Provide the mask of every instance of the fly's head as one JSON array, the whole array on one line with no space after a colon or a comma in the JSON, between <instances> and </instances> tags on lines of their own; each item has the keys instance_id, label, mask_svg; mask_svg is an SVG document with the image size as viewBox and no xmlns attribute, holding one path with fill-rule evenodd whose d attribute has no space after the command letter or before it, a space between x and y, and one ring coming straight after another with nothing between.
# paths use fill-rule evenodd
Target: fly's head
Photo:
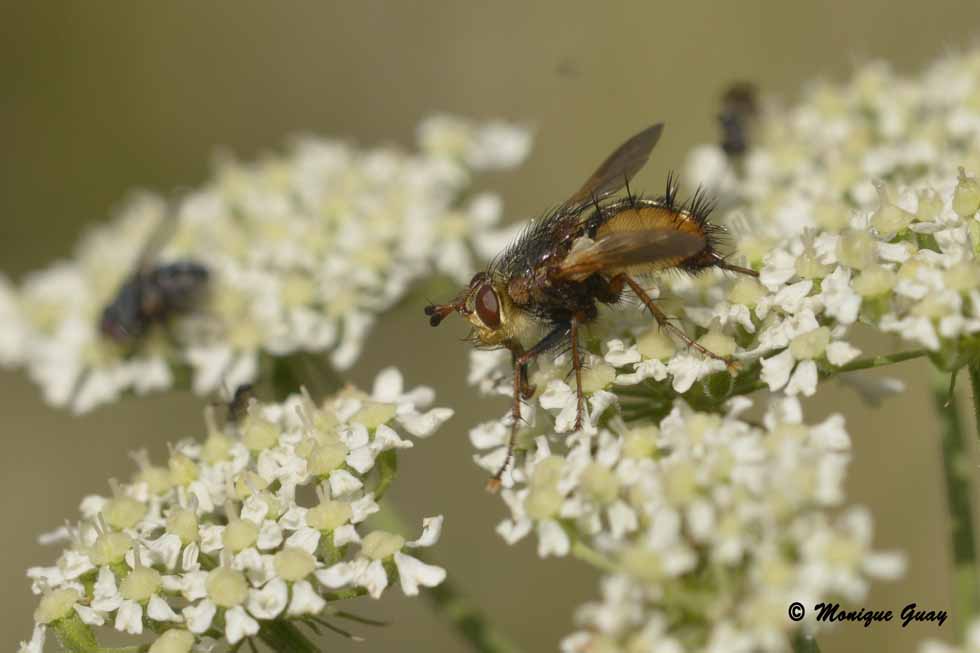
<instances>
[{"instance_id":1,"label":"fly's head","mask_svg":"<svg viewBox=\"0 0 980 653\"><path fill-rule=\"evenodd\" d=\"M475 275L469 284L450 303L429 305L424 309L431 326L438 326L446 317L455 312L466 318L473 328L475 339L481 344L487 346L497 346L513 339L517 308L513 305L507 292L506 283L485 272L480 272Z\"/></svg>"}]
</instances>

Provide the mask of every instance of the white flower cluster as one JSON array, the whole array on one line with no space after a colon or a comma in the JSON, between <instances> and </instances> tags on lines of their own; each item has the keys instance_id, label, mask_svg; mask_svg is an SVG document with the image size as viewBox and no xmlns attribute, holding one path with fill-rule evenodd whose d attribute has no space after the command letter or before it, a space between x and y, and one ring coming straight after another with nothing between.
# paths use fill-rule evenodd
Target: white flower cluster
<instances>
[{"instance_id":1,"label":"white flower cluster","mask_svg":"<svg viewBox=\"0 0 980 653\"><path fill-rule=\"evenodd\" d=\"M366 532L364 521L380 508L376 501L390 482L396 450L414 446L399 431L418 437L429 437L453 412L444 408L423 409L434 400L432 391L424 386L405 392L400 373L392 368L380 373L370 396L349 387L317 406L305 392L276 405L251 402L242 421L218 427L212 410L207 413L208 433L203 442L188 440L173 445L167 466L154 465L139 455L140 469L130 484L112 482L113 497L89 496L81 503L82 520L44 538L71 542L53 566L29 569L35 593L41 594L33 637L20 651L40 653L48 627L60 634L105 624L136 636L148 628L159 635L151 653L186 653L209 638L233 644L261 633L265 623L287 620L303 623L320 616L328 602L365 593L377 598L395 578L406 595L417 595L421 586L435 586L443 581L446 571L411 556L411 549L433 545L439 538L442 516L425 519L420 538L407 542L401 535L377 530Z\"/></svg>"},{"instance_id":2,"label":"white flower cluster","mask_svg":"<svg viewBox=\"0 0 980 653\"><path fill-rule=\"evenodd\" d=\"M980 183L967 170L980 171L980 130L965 130L964 124L980 125L980 52L943 61L919 80L900 80L876 64L861 71L853 82L841 88L822 85L794 112L768 114L758 128L763 135L741 162L707 162L704 147L690 157L692 170L717 179L720 166L731 183L717 184L729 207L712 218L733 227L738 254L761 273L759 279L713 271L694 277L679 275L659 279L650 294L708 350L742 362L743 380L760 375L770 390L812 396L822 374L832 374L861 354L847 339L853 326L862 322L929 351L940 366L949 371L980 355ZM621 312L592 331L604 343L601 354L621 387L669 380L674 393L708 392L696 386L726 369L723 361L707 358L648 325L651 321L639 311ZM915 149L928 135L932 155L920 161L900 147ZM893 130L894 111L907 117L913 136ZM943 83L955 86L940 101L932 97ZM879 165L885 152L902 154L888 166ZM712 156L724 157L719 148L711 148Z\"/></svg>"},{"instance_id":3,"label":"white flower cluster","mask_svg":"<svg viewBox=\"0 0 980 653\"><path fill-rule=\"evenodd\" d=\"M815 84L801 104L790 111L765 113L757 131L758 138L742 163L726 160L718 147L698 147L690 158L691 176L718 188L731 207L724 219L739 232L739 252L761 271L762 289L747 281L737 283L710 316L701 311L701 326L735 321L748 333L760 335L736 356L750 358L791 345L777 356L763 361L763 376L770 388L812 394L816 381L813 359L835 366L847 363L856 353L842 340L845 328L859 321L897 335L932 352L942 368L955 369L980 355L980 187L974 175L980 171L980 50L943 59L917 79L901 79L882 64L866 65L846 85ZM773 309L794 319L787 327L770 323Z\"/></svg>"},{"instance_id":4,"label":"white flower cluster","mask_svg":"<svg viewBox=\"0 0 980 653\"><path fill-rule=\"evenodd\" d=\"M844 83L818 82L809 85L799 103L787 109L765 102L758 122L750 132L749 150L741 161L730 161L717 144L694 147L686 165L688 183L704 183L725 197L725 204L743 203L753 220L757 219L774 230L756 230L755 238L798 235L806 227L838 227L846 218L847 208L872 209L879 201L874 182L920 187L955 176L958 167L980 171L980 49L947 56L915 77L900 77L885 61L863 65Z\"/></svg>"},{"instance_id":5,"label":"white flower cluster","mask_svg":"<svg viewBox=\"0 0 980 653\"><path fill-rule=\"evenodd\" d=\"M699 147L690 158L688 179L714 187L724 205L712 218L733 228L738 254L760 273L759 278L716 272L661 277L650 294L704 348L740 363L732 375L723 361L701 355L662 330L641 310L619 310L588 325L583 385L588 418L582 431L572 434L578 405L566 355L535 360L530 383L538 389L517 436L517 464L501 478L511 517L497 529L511 543L536 530L540 555L577 554L607 570L602 602L586 605L579 616L584 630L564 640L566 651L784 650L792 627L785 610L794 599L807 605L829 596L859 597L872 576L889 577L901 572L897 559L870 551L870 517L853 509L834 521L827 510L840 505L848 439L838 416L814 427L803 426L797 397L814 395L820 379L863 363L847 337L858 322L897 336L929 353L939 367L952 371L980 357L980 184L967 170L980 171L980 54L946 58L918 79L901 79L879 64L867 66L848 85L816 85L801 105L790 111L763 113L746 156L730 161L716 146ZM511 395L509 356L478 351L473 357L470 380L486 391ZM494 472L503 462L510 421L506 418L471 431L480 466ZM776 393L761 426L740 419L749 393L764 388Z\"/></svg>"},{"instance_id":6,"label":"white flower cluster","mask_svg":"<svg viewBox=\"0 0 980 653\"><path fill-rule=\"evenodd\" d=\"M234 388L257 377L261 355L284 356L296 352L329 352L333 367L344 370L356 361L367 333L380 312L398 302L412 282L437 271L467 281L486 235L491 235L501 214L501 202L491 193L464 197L475 170L517 166L530 150L529 132L497 121L482 125L437 115L419 127L420 150L413 154L389 147L363 151L338 141L302 137L288 154L271 156L249 165L228 159L220 162L211 181L171 205L156 197L141 197L129 203L115 220L90 232L73 258L28 276L17 293L0 283L0 364L23 364L43 389L47 401L81 412L118 397L124 391L145 392L173 385L176 370L190 366L195 392L209 393L223 386ZM187 319L171 319L164 325L121 345L99 333L100 314L135 270L145 243L163 222L172 232L146 266L189 260L208 268L208 293Z\"/></svg>"},{"instance_id":7,"label":"white flower cluster","mask_svg":"<svg viewBox=\"0 0 980 653\"><path fill-rule=\"evenodd\" d=\"M975 619L969 625L966 631L965 642L959 646L953 646L941 641L927 641L921 645L919 649L921 653L976 653L980 652L980 620Z\"/></svg>"},{"instance_id":8,"label":"white flower cluster","mask_svg":"<svg viewBox=\"0 0 980 653\"><path fill-rule=\"evenodd\" d=\"M759 426L740 417L753 403L743 396L730 401L725 414L695 412L679 401L662 421L622 419L628 400L612 394L615 371L596 358L584 375L590 416L583 431L572 433L576 402L574 389L565 382L568 362L547 366L532 379L542 390L519 441L518 464L504 474L502 496L512 513L497 529L509 544L535 532L540 556L576 555L604 569L602 601L583 606L577 615L581 629L562 642L565 653L785 651L796 624L787 617L787 606L795 600L810 605L833 597L860 600L872 578L890 578L902 573L901 557L871 551L871 516L855 507L834 518L833 511L841 506L850 441L838 414L813 427L804 424L797 398L774 399ZM491 451L476 458L490 472L501 463L509 427L502 421L484 424L470 432L475 447Z\"/></svg>"}]
</instances>

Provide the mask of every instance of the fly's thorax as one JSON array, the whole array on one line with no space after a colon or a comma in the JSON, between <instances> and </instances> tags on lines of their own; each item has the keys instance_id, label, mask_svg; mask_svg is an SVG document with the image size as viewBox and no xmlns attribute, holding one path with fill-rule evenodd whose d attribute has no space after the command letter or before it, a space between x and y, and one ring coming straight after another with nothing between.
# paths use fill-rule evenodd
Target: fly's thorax
<instances>
[{"instance_id":1,"label":"fly's thorax","mask_svg":"<svg viewBox=\"0 0 980 653\"><path fill-rule=\"evenodd\" d=\"M586 235L582 235L574 240L570 249L563 261L563 265L573 269L590 256L590 248L595 244L595 240ZM582 281L593 273L590 270L588 273L567 275L567 279L574 281Z\"/></svg>"}]
</instances>

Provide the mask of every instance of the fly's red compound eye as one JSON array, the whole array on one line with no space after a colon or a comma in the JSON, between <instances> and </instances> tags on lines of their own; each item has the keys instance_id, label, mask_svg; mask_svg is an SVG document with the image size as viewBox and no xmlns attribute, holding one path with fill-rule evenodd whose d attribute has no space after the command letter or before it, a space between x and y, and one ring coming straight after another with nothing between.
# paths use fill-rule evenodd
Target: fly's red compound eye
<instances>
[{"instance_id":1,"label":"fly's red compound eye","mask_svg":"<svg viewBox=\"0 0 980 653\"><path fill-rule=\"evenodd\" d=\"M490 284L484 284L478 291L476 296L475 309L478 316L485 326L491 329L497 329L500 325L499 301L493 288Z\"/></svg>"}]
</instances>

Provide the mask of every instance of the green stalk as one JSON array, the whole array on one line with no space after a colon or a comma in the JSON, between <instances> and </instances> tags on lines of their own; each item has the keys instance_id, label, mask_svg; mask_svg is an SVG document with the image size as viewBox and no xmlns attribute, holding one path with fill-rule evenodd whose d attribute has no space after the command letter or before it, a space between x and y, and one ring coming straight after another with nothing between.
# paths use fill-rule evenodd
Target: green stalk
<instances>
[{"instance_id":1,"label":"green stalk","mask_svg":"<svg viewBox=\"0 0 980 653\"><path fill-rule=\"evenodd\" d=\"M573 525L566 522L563 526L568 536L572 542L570 550L573 556L586 563L602 571L609 573L615 573L621 570L616 563L605 555L589 547L578 535Z\"/></svg>"},{"instance_id":2,"label":"green stalk","mask_svg":"<svg viewBox=\"0 0 980 653\"><path fill-rule=\"evenodd\" d=\"M448 619L459 633L470 645L473 650L482 653L520 653L520 649L504 635L495 629L482 610L463 595L455 584L448 580L424 593L429 602L436 611Z\"/></svg>"},{"instance_id":3,"label":"green stalk","mask_svg":"<svg viewBox=\"0 0 980 653\"><path fill-rule=\"evenodd\" d=\"M293 623L282 620L276 620L262 623L258 634L262 641L272 649L281 653L318 653L319 649Z\"/></svg>"},{"instance_id":4,"label":"green stalk","mask_svg":"<svg viewBox=\"0 0 980 653\"><path fill-rule=\"evenodd\" d=\"M68 615L51 623L50 625L63 651L67 653L95 653L100 650L93 631L89 625L82 622L79 616L72 610Z\"/></svg>"},{"instance_id":5,"label":"green stalk","mask_svg":"<svg viewBox=\"0 0 980 653\"><path fill-rule=\"evenodd\" d=\"M975 420L975 424L978 431L978 437L980 437L980 360L976 360L967 366L968 374L970 379Z\"/></svg>"},{"instance_id":6,"label":"green stalk","mask_svg":"<svg viewBox=\"0 0 980 653\"><path fill-rule=\"evenodd\" d=\"M843 373L885 366L926 356L930 353L924 349L919 349L888 355L874 356L855 360L837 368L834 373Z\"/></svg>"},{"instance_id":7,"label":"green stalk","mask_svg":"<svg viewBox=\"0 0 980 653\"><path fill-rule=\"evenodd\" d=\"M820 649L815 638L809 635L805 634L802 630L798 630L793 637L793 649L794 653L820 653Z\"/></svg>"},{"instance_id":8,"label":"green stalk","mask_svg":"<svg viewBox=\"0 0 980 653\"><path fill-rule=\"evenodd\" d=\"M942 422L942 448L947 500L950 515L950 532L954 570L954 584L953 611L963 631L972 617L980 614L980 581L976 561L976 540L974 531L971 498L972 492L970 479L971 475L966 436L953 398L948 395L949 377L936 375L933 385L933 395L934 405ZM970 375L973 383L974 405L980 403L980 371L971 366Z\"/></svg>"},{"instance_id":9,"label":"green stalk","mask_svg":"<svg viewBox=\"0 0 980 653\"><path fill-rule=\"evenodd\" d=\"M378 455L376 462L376 466L378 470L378 480L377 484L374 488L374 498L376 502L381 500L394 478L397 472L397 449L391 449Z\"/></svg>"},{"instance_id":10,"label":"green stalk","mask_svg":"<svg viewBox=\"0 0 980 653\"><path fill-rule=\"evenodd\" d=\"M571 553L577 558L605 572L613 573L620 570L615 564L604 556L586 545L580 540L575 540L571 548Z\"/></svg>"},{"instance_id":11,"label":"green stalk","mask_svg":"<svg viewBox=\"0 0 980 653\"><path fill-rule=\"evenodd\" d=\"M875 368L883 367L910 360L927 356L929 352L923 349L918 349L887 355L872 356L858 359L839 367L828 367L820 372L821 380L828 379L840 374ZM735 396L748 394L768 387L766 383L759 381L755 374L743 373L735 381L727 396ZM651 395L659 386L645 385L637 386L616 387L616 395L645 399L649 399ZM666 402L672 402L678 395L671 392L660 397Z\"/></svg>"},{"instance_id":12,"label":"green stalk","mask_svg":"<svg viewBox=\"0 0 980 653\"><path fill-rule=\"evenodd\" d=\"M927 356L929 352L924 349L918 349L886 355L872 356L855 360L847 364L837 367L830 367L820 370L820 380L825 380L841 374L887 366L910 360ZM750 376L743 380L739 378L729 396L743 395L767 388L767 384Z\"/></svg>"},{"instance_id":13,"label":"green stalk","mask_svg":"<svg viewBox=\"0 0 980 653\"><path fill-rule=\"evenodd\" d=\"M426 598L433 610L448 621L462 638L466 640L473 651L480 653L520 653L521 649L502 633L496 629L484 612L449 579L435 587L423 590L421 594ZM371 518L379 527L390 532L403 534L407 532L403 521L388 502ZM412 556L425 560L426 556L421 551L413 550Z\"/></svg>"}]
</instances>

